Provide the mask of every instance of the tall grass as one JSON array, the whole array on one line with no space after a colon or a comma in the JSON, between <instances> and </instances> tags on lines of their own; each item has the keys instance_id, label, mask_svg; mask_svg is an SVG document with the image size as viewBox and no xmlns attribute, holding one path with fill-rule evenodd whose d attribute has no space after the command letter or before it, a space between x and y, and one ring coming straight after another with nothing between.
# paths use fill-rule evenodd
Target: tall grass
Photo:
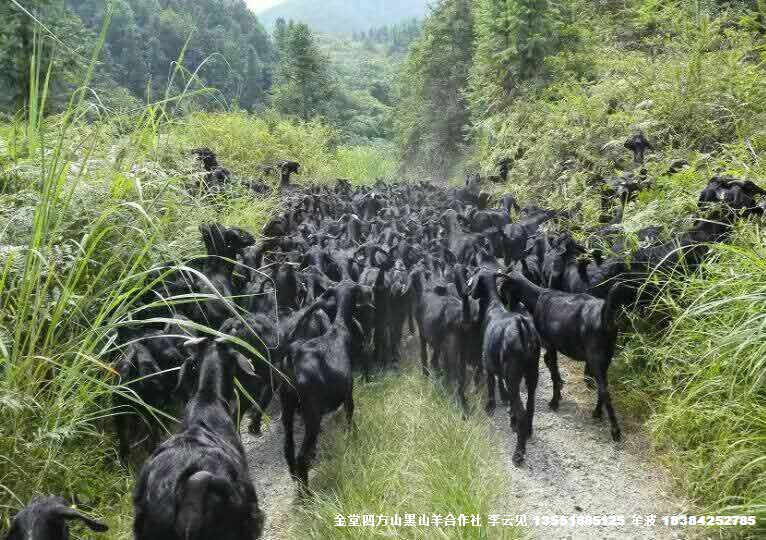
<instances>
[{"instance_id":1,"label":"tall grass","mask_svg":"<svg viewBox=\"0 0 766 540\"><path fill-rule=\"evenodd\" d=\"M452 539L517 538L520 532L512 528L488 528L487 514L502 513L502 495L507 494L507 475L498 464L503 460L485 417L478 411L465 421L454 400L442 390L425 381L413 368L401 374L391 374L357 389L355 415L359 432L351 434L339 433L321 448L322 458L316 465L316 476L312 478L313 495L305 501L287 537L321 539L359 538ZM407 514L481 514L483 527L335 527L336 515L369 514L403 517Z\"/></svg>"},{"instance_id":2,"label":"tall grass","mask_svg":"<svg viewBox=\"0 0 766 540\"><path fill-rule=\"evenodd\" d=\"M301 165L300 174L293 179L297 182L331 182L338 178L346 178L358 183L371 182L378 178L392 178L399 164L392 158L392 150L386 146L352 147L340 145L341 136L337 129L319 120L304 122L268 111L258 116L240 112L221 114L195 113L190 116L171 133L172 139L189 148L205 143L220 155L222 160L237 174L247 178L258 178L262 175L260 166L283 159L298 161Z\"/></svg>"},{"instance_id":3,"label":"tall grass","mask_svg":"<svg viewBox=\"0 0 766 540\"><path fill-rule=\"evenodd\" d=\"M766 387L766 257L762 226L750 225L741 227L736 243L717 246L700 273L667 283L667 292L657 300L654 309L662 314L670 325L664 331L634 334L624 346L618 379L628 392L626 399L636 402L649 400L654 404L649 424L655 445L664 450L675 475L707 512L721 514L757 515L759 524L758 528L739 531L741 535L758 536L766 531Z\"/></svg>"},{"instance_id":4,"label":"tall grass","mask_svg":"<svg viewBox=\"0 0 766 540\"><path fill-rule=\"evenodd\" d=\"M82 98L99 52L95 50L81 88L73 94L66 109L53 116L43 116L51 74L41 60L45 43L35 40L28 108L0 131L3 185L0 191L0 336L0 407L4 413L0 429L0 533L7 527L10 515L37 494L60 494L111 523L113 538L127 537L130 520L130 475L117 464L111 428L111 394L120 389L113 368L110 336L116 325L134 310L136 301L148 287L143 272L153 264L170 258L181 261L201 252L196 226L210 220L257 230L268 217L275 201L254 198L235 186L230 193L215 198L195 194L192 159L164 142L175 121L165 112L166 104L184 97L179 96L148 106L132 119L127 144L121 146L114 133L124 131L122 119L105 116L89 124L84 113L97 107Z\"/></svg>"}]
</instances>

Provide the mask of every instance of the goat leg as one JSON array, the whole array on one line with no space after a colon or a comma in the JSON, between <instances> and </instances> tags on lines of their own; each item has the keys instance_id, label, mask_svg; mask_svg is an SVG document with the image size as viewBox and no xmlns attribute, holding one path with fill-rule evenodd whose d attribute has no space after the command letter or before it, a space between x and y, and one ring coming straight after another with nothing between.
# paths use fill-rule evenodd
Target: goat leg
<instances>
[{"instance_id":1,"label":"goat leg","mask_svg":"<svg viewBox=\"0 0 766 540\"><path fill-rule=\"evenodd\" d=\"M422 370L424 376L428 376L427 353L427 346L423 328L422 325L418 324L418 327L420 339L420 350Z\"/></svg>"},{"instance_id":2,"label":"goat leg","mask_svg":"<svg viewBox=\"0 0 766 540\"><path fill-rule=\"evenodd\" d=\"M553 410L558 410L561 397L561 391L563 384L559 369L557 352L554 347L548 346L545 353L544 360L550 372L553 386L553 397L548 406Z\"/></svg>"},{"instance_id":3,"label":"goat leg","mask_svg":"<svg viewBox=\"0 0 766 540\"><path fill-rule=\"evenodd\" d=\"M129 459L131 446L129 436L128 434L131 421L129 417L132 413L119 412L114 416L115 430L118 436L119 442L119 458L122 465L127 468L129 464Z\"/></svg>"},{"instance_id":4,"label":"goat leg","mask_svg":"<svg viewBox=\"0 0 766 540\"><path fill-rule=\"evenodd\" d=\"M473 379L474 387L477 388L480 386L483 373L482 367L480 362L477 362L474 368L474 372Z\"/></svg>"},{"instance_id":5,"label":"goat leg","mask_svg":"<svg viewBox=\"0 0 766 540\"><path fill-rule=\"evenodd\" d=\"M527 424L526 431L528 439L533 433L533 420L535 409L535 397L539 374L537 366L536 364L534 367L530 366L527 370L525 377L527 389L527 397L526 414Z\"/></svg>"},{"instance_id":6,"label":"goat leg","mask_svg":"<svg viewBox=\"0 0 766 540\"><path fill-rule=\"evenodd\" d=\"M250 413L251 422L249 428L249 432L254 435L260 435L262 430L262 415L270 403L273 397L274 389L271 382L263 386L260 395L256 403L252 405Z\"/></svg>"},{"instance_id":7,"label":"goat leg","mask_svg":"<svg viewBox=\"0 0 766 540\"><path fill-rule=\"evenodd\" d=\"M467 365L468 349L465 343L468 341L464 341L464 345L460 348L459 355L459 359L457 369L458 396L463 412L464 419L468 419L468 406L465 394Z\"/></svg>"},{"instance_id":8,"label":"goat leg","mask_svg":"<svg viewBox=\"0 0 766 540\"><path fill-rule=\"evenodd\" d=\"M294 426L295 404L293 398L288 396L283 393L281 397L282 405L282 420L285 433L284 446L284 453L290 474L293 478L297 478L296 469L294 435Z\"/></svg>"},{"instance_id":9,"label":"goat leg","mask_svg":"<svg viewBox=\"0 0 766 540\"><path fill-rule=\"evenodd\" d=\"M607 372L608 368L608 364L602 363L598 368L596 372L596 381L598 393L598 403L597 408L600 418L601 409L601 405L605 406L611 426L611 432L612 438L615 442L621 440L621 430L613 407L608 389L608 377ZM593 412L595 417L596 411Z\"/></svg>"},{"instance_id":10,"label":"goat leg","mask_svg":"<svg viewBox=\"0 0 766 540\"><path fill-rule=\"evenodd\" d=\"M305 427L305 432L300 451L297 457L297 475L303 489L307 489L310 464L314 456L318 439L321 423L321 417L319 413L319 407L314 405L310 400L304 400L301 405L301 410Z\"/></svg>"},{"instance_id":11,"label":"goat leg","mask_svg":"<svg viewBox=\"0 0 766 540\"><path fill-rule=\"evenodd\" d=\"M441 354L441 339L436 339L432 345L433 349L431 361L431 367L432 371L437 372L439 369L439 361Z\"/></svg>"},{"instance_id":12,"label":"goat leg","mask_svg":"<svg viewBox=\"0 0 766 540\"><path fill-rule=\"evenodd\" d=\"M526 449L526 443L528 436L527 428L528 426L527 413L524 408L520 395L520 391L521 373L512 373L510 377L506 381L510 395L510 409L512 412L510 416L512 427L514 424L513 419L516 418L517 444L512 459L514 464L518 466L523 462Z\"/></svg>"},{"instance_id":13,"label":"goat leg","mask_svg":"<svg viewBox=\"0 0 766 540\"><path fill-rule=\"evenodd\" d=\"M595 378L591 368L588 362L585 362L584 373L584 381L587 387L591 389L595 389Z\"/></svg>"},{"instance_id":14,"label":"goat leg","mask_svg":"<svg viewBox=\"0 0 766 540\"><path fill-rule=\"evenodd\" d=\"M353 396L352 389L349 389L346 399L344 402L344 409L346 417L347 424L347 428L352 431L356 432L357 428L356 424L353 417L354 413L354 401Z\"/></svg>"},{"instance_id":15,"label":"goat leg","mask_svg":"<svg viewBox=\"0 0 766 540\"><path fill-rule=\"evenodd\" d=\"M494 373L487 371L487 395L488 399L487 403L485 407L487 414L491 416L494 412L496 407L496 398L495 393L496 377Z\"/></svg>"},{"instance_id":16,"label":"goat leg","mask_svg":"<svg viewBox=\"0 0 766 540\"><path fill-rule=\"evenodd\" d=\"M401 354L400 349L402 336L402 332L404 324L404 318L397 314L397 316L393 323L390 333L391 348L392 352L393 367L398 369L401 359Z\"/></svg>"}]
</instances>

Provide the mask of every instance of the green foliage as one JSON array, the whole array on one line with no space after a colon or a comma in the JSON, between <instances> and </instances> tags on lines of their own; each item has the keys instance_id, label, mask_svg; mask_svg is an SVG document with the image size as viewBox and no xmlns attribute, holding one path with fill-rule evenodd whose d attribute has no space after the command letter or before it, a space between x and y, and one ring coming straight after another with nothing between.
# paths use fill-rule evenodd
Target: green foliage
<instances>
[{"instance_id":1,"label":"green foliage","mask_svg":"<svg viewBox=\"0 0 766 540\"><path fill-rule=\"evenodd\" d=\"M470 0L442 0L435 5L423 28L423 36L413 44L400 81L401 99L397 108L395 117L397 137L402 153L402 161L408 169L421 171L433 177L446 177L465 149L464 138L470 116L464 93L472 60L474 33Z\"/></svg>"},{"instance_id":2,"label":"green foliage","mask_svg":"<svg viewBox=\"0 0 766 540\"><path fill-rule=\"evenodd\" d=\"M394 105L398 99L395 81L401 58L388 52L386 46L369 45L331 36L321 36L320 46L329 56L332 72L337 82L337 90L332 108L332 116L337 126L341 130L344 142L354 145L373 144L392 140L393 136L392 118Z\"/></svg>"},{"instance_id":3,"label":"green foliage","mask_svg":"<svg viewBox=\"0 0 766 540\"><path fill-rule=\"evenodd\" d=\"M283 21L277 24L277 42L280 48L277 53L279 60L272 99L274 106L283 113L297 116L305 121L318 116L328 116L335 91L334 82L328 71L328 60L320 51L312 33L307 25L300 23L296 24L292 22L285 26Z\"/></svg>"},{"instance_id":4,"label":"green foliage","mask_svg":"<svg viewBox=\"0 0 766 540\"><path fill-rule=\"evenodd\" d=\"M227 103L234 102L243 108L252 109L263 102L270 85L273 50L268 35L243 0L224 2L213 0L112 0L114 19L109 29L104 69L120 84L127 88L137 97L146 100L148 91L155 98L164 95L172 63L184 52L182 62L188 72L193 72L200 66L197 76L199 85L215 88L220 95L220 102ZM89 28L100 28L104 13L104 2L100 0L65 0Z\"/></svg>"},{"instance_id":5,"label":"green foliage","mask_svg":"<svg viewBox=\"0 0 766 540\"><path fill-rule=\"evenodd\" d=\"M480 118L507 106L516 86L541 75L544 60L554 43L551 37L552 30L551 11L547 0L479 0L475 5L476 34L476 52L471 77L471 106Z\"/></svg>"},{"instance_id":6,"label":"green foliage","mask_svg":"<svg viewBox=\"0 0 766 540\"><path fill-rule=\"evenodd\" d=\"M0 4L0 111L15 113L27 106L31 75L29 62L33 55L35 44L35 34L45 34L44 30L35 28L31 17L37 18L62 37L38 51L40 64L47 67L53 62L51 71L55 74L49 90L48 103L49 108L61 108L88 65L90 53L97 41L94 32L85 28L79 18L68 9L61 0L37 0L15 3L9 0ZM55 48L58 54L52 54ZM26 14L19 5L24 7Z\"/></svg>"},{"instance_id":7,"label":"green foliage","mask_svg":"<svg viewBox=\"0 0 766 540\"><path fill-rule=\"evenodd\" d=\"M291 159L301 163L301 173L295 181L316 182L332 181L340 176L357 182L372 181L377 177L392 178L396 168L391 149L384 145L357 147L340 145L340 134L338 130L318 120L300 123L272 112L256 116L243 113L215 114L197 113L190 116L174 130L176 143L182 148L210 146L235 175L244 178L257 178L260 173L259 165L282 159Z\"/></svg>"},{"instance_id":8,"label":"green foliage","mask_svg":"<svg viewBox=\"0 0 766 540\"><path fill-rule=\"evenodd\" d=\"M96 34L102 26L109 7L113 21L107 33L103 61L97 68L93 84L95 95L88 98L111 110L125 111L137 109L139 103L157 99L165 95L174 62L180 58L185 79L175 78L173 92L181 92L190 81L194 88L210 87L215 89L214 97L199 98L199 104L209 107L233 103L250 110L263 103L270 86L273 54L268 35L243 0L235 0L223 3L215 0L170 0L161 4L155 0L21 0L19 4L44 25L56 38L55 47L57 51L49 103L50 110L60 110L89 62L89 53L97 42ZM29 87L28 59L31 55L35 22L15 3L7 1L0 8L0 111L17 112L26 104L25 89Z\"/></svg>"},{"instance_id":9,"label":"green foliage","mask_svg":"<svg viewBox=\"0 0 766 540\"><path fill-rule=\"evenodd\" d=\"M681 280L673 279L665 284L666 292L656 301L655 310L668 318L668 328L645 335L638 333L630 337L625 345L619 380L627 392L627 400L653 403L654 412L649 421L655 443L671 457L668 461L687 492L709 512L757 516L758 529L737 531L744 536L755 537L766 530L766 462L766 397L763 382L766 378L766 341L763 336L764 312L766 308L766 270L762 228L758 225L742 226L733 245L718 245L700 273Z\"/></svg>"},{"instance_id":10,"label":"green foliage","mask_svg":"<svg viewBox=\"0 0 766 540\"><path fill-rule=\"evenodd\" d=\"M410 369L404 373L390 374L370 384L357 386L355 416L358 432L351 434L341 432L323 440L322 460L317 463L312 496L303 502L298 518L289 534L289 538L333 539L348 538L460 539L487 538L486 521L479 527L334 527L335 515L364 514L403 515L407 513L424 514L452 512L455 517L461 513L486 515L494 512L505 493L507 476L496 464L502 460L485 416L477 410L465 421L452 398L439 388L424 382L421 375ZM519 531L509 527L496 527L491 534L493 538L504 539L519 538Z\"/></svg>"}]
</instances>

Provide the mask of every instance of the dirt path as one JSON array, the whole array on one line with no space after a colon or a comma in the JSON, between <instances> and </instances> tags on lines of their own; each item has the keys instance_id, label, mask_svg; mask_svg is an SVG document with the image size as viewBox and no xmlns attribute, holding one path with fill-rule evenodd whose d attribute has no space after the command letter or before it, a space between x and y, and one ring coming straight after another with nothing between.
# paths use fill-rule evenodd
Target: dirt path
<instances>
[{"instance_id":1,"label":"dirt path","mask_svg":"<svg viewBox=\"0 0 766 540\"><path fill-rule=\"evenodd\" d=\"M684 512L685 504L670 495L670 484L661 468L650 460L647 440L640 428L623 423L624 442L614 443L610 439L608 421L598 422L590 418L595 396L582 382L582 365L563 359L561 367L565 381L564 394L559 411L551 412L546 405L552 393L549 373L541 361L541 374L536 401L535 434L528 444L526 461L520 469L510 461L516 438L508 424L508 417L504 407L498 407L491 421L500 436L505 461L500 466L508 469L511 487L505 507L496 509L498 514L527 515L526 537L546 540L561 539L652 539L660 540L685 538L682 530L662 527L661 515ZM271 420L261 436L255 438L244 428L242 435L260 504L267 517L263 540L278 540L284 537L297 503L295 486L288 473L283 456L283 431L278 403L270 410ZM531 516L605 515L624 516L625 525L620 527L535 527ZM633 515L657 515L655 527L638 526L633 523ZM296 441L302 440L303 427L300 421L296 423Z\"/></svg>"},{"instance_id":2,"label":"dirt path","mask_svg":"<svg viewBox=\"0 0 766 540\"><path fill-rule=\"evenodd\" d=\"M647 441L642 431L623 425L624 437L621 443L612 443L607 419L600 423L590 417L595 403L594 394L582 383L582 365L564 359L561 368L565 382L564 393L559 412L550 411L547 404L552 394L550 375L542 362L536 402L534 436L528 443L526 461L521 468L514 467L511 460L516 438L509 428L506 409L498 407L491 421L505 442L504 454L511 481L511 488L504 513L528 516L527 537L543 539L666 539L685 538L680 530L662 527L661 516L682 511L683 505L669 494L669 483L662 470L650 461ZM545 528L532 526L532 516L605 515L624 515L625 525L621 527L571 527ZM657 524L653 527L633 525L633 515L657 515Z\"/></svg>"},{"instance_id":3,"label":"dirt path","mask_svg":"<svg viewBox=\"0 0 766 540\"><path fill-rule=\"evenodd\" d=\"M244 428L242 432L242 438L248 458L251 476L254 480L260 508L266 513L266 524L262 540L277 540L285 537L284 532L289 523L289 519L293 511L293 506L296 502L296 493L295 485L290 476L283 455L284 430L281 423L278 399L277 404L270 409L271 420L260 436L253 436ZM298 443L303 439L303 425L299 420L295 425L295 436Z\"/></svg>"}]
</instances>

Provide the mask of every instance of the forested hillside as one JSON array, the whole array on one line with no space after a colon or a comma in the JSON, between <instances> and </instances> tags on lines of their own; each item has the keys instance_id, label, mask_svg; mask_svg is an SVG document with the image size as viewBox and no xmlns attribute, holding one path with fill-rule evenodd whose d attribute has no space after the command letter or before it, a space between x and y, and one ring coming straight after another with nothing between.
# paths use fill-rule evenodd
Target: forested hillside
<instances>
[{"instance_id":1,"label":"forested hillside","mask_svg":"<svg viewBox=\"0 0 766 540\"><path fill-rule=\"evenodd\" d=\"M365 31L372 27L395 24L407 19L423 17L427 11L428 0L325 0L321 2L310 0L286 0L281 3L260 13L259 17L267 27L272 26L278 18L306 23L319 32L346 36L350 37L353 32Z\"/></svg>"},{"instance_id":2,"label":"forested hillside","mask_svg":"<svg viewBox=\"0 0 766 540\"><path fill-rule=\"evenodd\" d=\"M37 16L56 37L57 83L63 89L76 73L86 65L97 42L109 5L111 18L94 88L105 105L125 109L165 96L175 62L179 60L184 69L174 81L176 91L194 78L189 87L195 91L205 87L211 91L198 99L205 106L236 104L249 110L264 102L272 80L273 52L270 37L243 0L220 2L213 0L122 0L106 3L101 0L33 0L19 3ZM22 102L27 81L33 36L25 14L12 3L4 2L0 9L4 22L0 27L0 61L3 68L0 106L7 111L15 111ZM57 103L64 92L55 92L52 96Z\"/></svg>"}]
</instances>

